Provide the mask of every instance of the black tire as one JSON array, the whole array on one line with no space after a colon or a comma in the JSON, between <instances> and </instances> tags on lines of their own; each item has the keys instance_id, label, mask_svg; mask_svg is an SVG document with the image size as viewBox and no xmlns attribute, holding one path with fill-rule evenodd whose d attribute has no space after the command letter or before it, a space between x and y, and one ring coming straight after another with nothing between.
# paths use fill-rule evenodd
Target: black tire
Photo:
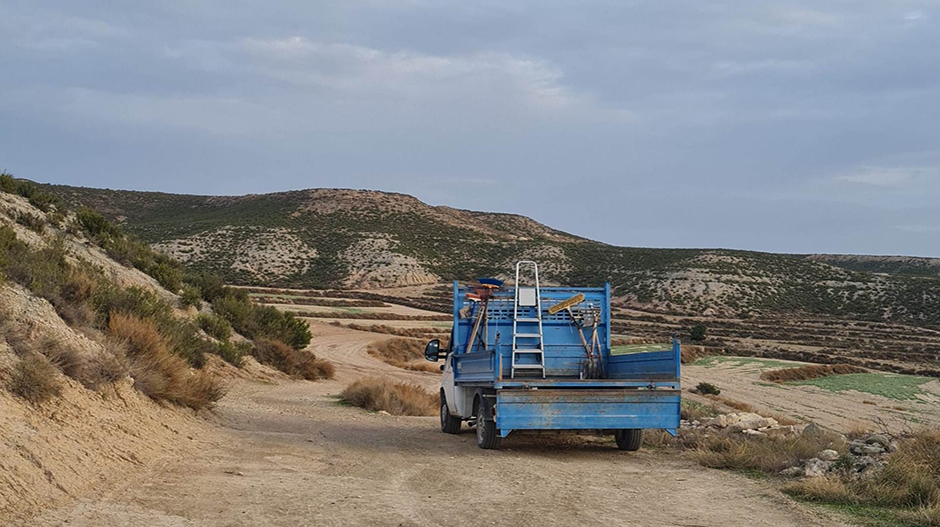
<instances>
[{"instance_id":1,"label":"black tire","mask_svg":"<svg viewBox=\"0 0 940 527\"><path fill-rule=\"evenodd\" d=\"M643 434L643 429L626 429L624 430L617 430L615 433L615 439L619 450L628 451L635 451L639 450L642 444Z\"/></svg>"},{"instance_id":2,"label":"black tire","mask_svg":"<svg viewBox=\"0 0 940 527\"><path fill-rule=\"evenodd\" d=\"M441 398L440 419L442 432L450 434L459 434L461 427L461 419L450 414L444 394L441 392Z\"/></svg>"},{"instance_id":3,"label":"black tire","mask_svg":"<svg viewBox=\"0 0 940 527\"><path fill-rule=\"evenodd\" d=\"M487 419L490 410L484 400L478 399L475 406L476 424L476 435L478 447L482 449L497 449L501 443L501 438L497 430L495 421Z\"/></svg>"}]
</instances>

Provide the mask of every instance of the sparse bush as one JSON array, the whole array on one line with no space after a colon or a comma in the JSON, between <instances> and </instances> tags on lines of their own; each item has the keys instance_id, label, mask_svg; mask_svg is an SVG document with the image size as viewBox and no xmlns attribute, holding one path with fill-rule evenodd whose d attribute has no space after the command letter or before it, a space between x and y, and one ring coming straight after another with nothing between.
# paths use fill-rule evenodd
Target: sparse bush
<instances>
[{"instance_id":1,"label":"sparse bush","mask_svg":"<svg viewBox=\"0 0 940 527\"><path fill-rule=\"evenodd\" d=\"M224 319L215 315L209 314L200 314L197 318L198 325L209 335L219 341L223 342L227 341L231 336L231 325Z\"/></svg>"},{"instance_id":2,"label":"sparse bush","mask_svg":"<svg viewBox=\"0 0 940 527\"><path fill-rule=\"evenodd\" d=\"M408 416L432 416L438 414L440 401L438 395L430 393L420 386L413 384L393 381L387 378L371 377L358 380L346 387L340 395L345 402L372 411L379 411L383 410L393 415Z\"/></svg>"},{"instance_id":3,"label":"sparse bush","mask_svg":"<svg viewBox=\"0 0 940 527\"><path fill-rule=\"evenodd\" d=\"M198 273L190 273L185 276L184 281L199 290L202 297L205 301L211 303L221 296L227 291L223 281L219 276L206 272L200 272ZM245 298L247 301L247 293Z\"/></svg>"},{"instance_id":4,"label":"sparse bush","mask_svg":"<svg viewBox=\"0 0 940 527\"><path fill-rule=\"evenodd\" d=\"M439 366L428 362L424 359L423 351L426 343L415 339L396 338L369 345L367 350L369 354L393 366L414 371L422 371L432 373L441 373ZM446 347L446 343L442 342L442 347Z\"/></svg>"},{"instance_id":5,"label":"sparse bush","mask_svg":"<svg viewBox=\"0 0 940 527\"><path fill-rule=\"evenodd\" d=\"M251 354L252 346L249 342L243 342L233 343L229 341L218 342L216 353L225 361L239 368L243 366L245 356Z\"/></svg>"},{"instance_id":6,"label":"sparse bush","mask_svg":"<svg viewBox=\"0 0 940 527\"><path fill-rule=\"evenodd\" d=\"M80 381L84 372L86 361L82 354L77 349L66 343L61 342L56 339L49 337L42 337L33 344L33 350L39 353L45 357L64 374L69 377Z\"/></svg>"},{"instance_id":7,"label":"sparse bush","mask_svg":"<svg viewBox=\"0 0 940 527\"><path fill-rule=\"evenodd\" d=\"M162 320L168 318L170 314L169 306L158 298L153 292L139 287L131 287L125 288L114 285L109 285L98 290L91 300L96 310L102 318L103 325L107 326L113 313L135 316L142 319Z\"/></svg>"},{"instance_id":8,"label":"sparse bush","mask_svg":"<svg viewBox=\"0 0 940 527\"><path fill-rule=\"evenodd\" d=\"M44 212L48 212L54 208L58 209L62 209L63 207L60 199L52 194L40 191L38 187L30 181L15 178L11 175L6 173L0 173L0 190L9 193L16 194L27 199L31 205Z\"/></svg>"},{"instance_id":9,"label":"sparse bush","mask_svg":"<svg viewBox=\"0 0 940 527\"><path fill-rule=\"evenodd\" d=\"M696 341L704 341L707 336L707 327L703 324L700 323L695 325L691 328L690 335L691 340Z\"/></svg>"},{"instance_id":10,"label":"sparse bush","mask_svg":"<svg viewBox=\"0 0 940 527\"><path fill-rule=\"evenodd\" d=\"M12 393L34 404L42 403L61 394L61 384L57 377L58 371L55 366L50 363L48 359L37 353L30 353L21 359L14 368L9 388Z\"/></svg>"},{"instance_id":11,"label":"sparse bush","mask_svg":"<svg viewBox=\"0 0 940 527\"><path fill-rule=\"evenodd\" d=\"M696 393L704 395L719 395L722 391L716 385L706 382L701 382L695 387Z\"/></svg>"},{"instance_id":12,"label":"sparse bush","mask_svg":"<svg viewBox=\"0 0 940 527\"><path fill-rule=\"evenodd\" d=\"M179 300L180 306L184 308L191 307L200 308L202 303L201 294L198 288L190 285L183 285Z\"/></svg>"},{"instance_id":13,"label":"sparse bush","mask_svg":"<svg viewBox=\"0 0 940 527\"><path fill-rule=\"evenodd\" d=\"M147 269L140 269L153 277L163 287L173 293L178 293L182 285L182 272L180 268L165 262L161 262Z\"/></svg>"},{"instance_id":14,"label":"sparse bush","mask_svg":"<svg viewBox=\"0 0 940 527\"><path fill-rule=\"evenodd\" d=\"M208 372L200 370L192 371L184 359L170 351L169 343L159 332L153 321L140 319L134 316L120 313L113 313L110 318L109 325L112 335L126 342L130 361L130 371L137 389L156 400L165 400L195 409L200 409L218 400L224 393L222 386Z\"/></svg>"},{"instance_id":15,"label":"sparse bush","mask_svg":"<svg viewBox=\"0 0 940 527\"><path fill-rule=\"evenodd\" d=\"M65 251L60 239L55 240L40 250L33 250L25 243L17 239L15 232L7 226L0 226L0 268L6 277L26 287L37 295L47 299L55 298L69 274L70 268L65 258Z\"/></svg>"},{"instance_id":16,"label":"sparse bush","mask_svg":"<svg viewBox=\"0 0 940 527\"><path fill-rule=\"evenodd\" d=\"M130 372L130 367L126 354L126 346L120 341L110 338L104 341L104 352L92 356L88 361L80 381L88 389L99 389L103 386L112 384L128 376Z\"/></svg>"},{"instance_id":17,"label":"sparse bush","mask_svg":"<svg viewBox=\"0 0 940 527\"><path fill-rule=\"evenodd\" d=\"M323 359L318 359L314 354L301 350L297 350L277 340L265 339L255 340L253 354L258 361L271 366L292 376L309 380L328 379L334 376L334 366L330 362Z\"/></svg>"},{"instance_id":18,"label":"sparse bush","mask_svg":"<svg viewBox=\"0 0 940 527\"><path fill-rule=\"evenodd\" d=\"M296 349L302 349L310 343L311 335L307 323L288 313L282 312L273 307L256 305L251 303L246 292L241 290L227 289L225 294L216 298L212 303L213 311L228 321L236 331L249 338L256 339L271 339L280 341L288 344Z\"/></svg>"},{"instance_id":19,"label":"sparse bush","mask_svg":"<svg viewBox=\"0 0 940 527\"><path fill-rule=\"evenodd\" d=\"M42 234L45 226L45 220L39 216L28 212L22 212L17 215L16 220L17 223L35 232Z\"/></svg>"}]
</instances>

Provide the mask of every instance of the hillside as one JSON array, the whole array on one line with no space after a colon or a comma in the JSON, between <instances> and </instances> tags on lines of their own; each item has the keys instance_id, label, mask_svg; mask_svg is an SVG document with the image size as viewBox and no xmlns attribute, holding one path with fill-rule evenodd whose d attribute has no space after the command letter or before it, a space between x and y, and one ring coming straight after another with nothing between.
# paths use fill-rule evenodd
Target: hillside
<instances>
[{"instance_id":1,"label":"hillside","mask_svg":"<svg viewBox=\"0 0 940 527\"><path fill-rule=\"evenodd\" d=\"M935 308L940 297L940 279L930 272L910 272L918 264L915 258L892 266L881 261L712 249L654 249L617 247L566 234L518 215L466 211L428 205L410 196L372 191L318 189L236 197L196 196L55 186L45 186L69 203L94 206L150 244L198 269L211 270L238 284L309 288L375 288L422 284L487 275L506 276L514 261L526 257L540 262L547 281L577 285L595 284L609 279L620 305L642 309L693 315L704 313L733 316L798 313L830 315L865 320L887 320L923 325L940 325L940 313ZM876 274L868 271L897 272L893 274Z\"/></svg>"},{"instance_id":2,"label":"hillside","mask_svg":"<svg viewBox=\"0 0 940 527\"><path fill-rule=\"evenodd\" d=\"M216 276L191 272L177 262L136 241L91 209L74 209L28 182L0 173L0 430L4 438L0 450L0 523L31 516L38 509L91 493L133 470L171 456L184 458L207 440L210 432L203 416L222 397L233 378L278 379L287 376L261 363L267 363L295 377L331 376L331 367L301 349L311 341L307 323L274 309L251 303L246 293L226 287Z\"/></svg>"}]
</instances>

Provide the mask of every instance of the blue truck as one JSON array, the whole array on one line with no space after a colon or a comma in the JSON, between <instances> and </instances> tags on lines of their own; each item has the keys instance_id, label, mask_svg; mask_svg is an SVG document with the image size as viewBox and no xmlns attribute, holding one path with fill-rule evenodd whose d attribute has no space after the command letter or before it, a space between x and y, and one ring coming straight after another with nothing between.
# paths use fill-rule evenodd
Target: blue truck
<instances>
[{"instance_id":1,"label":"blue truck","mask_svg":"<svg viewBox=\"0 0 940 527\"><path fill-rule=\"evenodd\" d=\"M443 433L458 434L464 421L476 429L478 447L486 449L498 448L500 440L514 431L575 431L613 434L620 450L636 450L641 447L643 429L664 429L675 436L680 420L680 343L675 338L667 345L619 346L611 350L610 284L598 288L540 287L536 263L524 260L516 264L516 280L511 288L494 279L481 279L479 284L466 287L453 283L453 324L450 341L444 347L438 338L429 342L424 350L427 361L444 361L440 395L440 420Z\"/></svg>"}]
</instances>

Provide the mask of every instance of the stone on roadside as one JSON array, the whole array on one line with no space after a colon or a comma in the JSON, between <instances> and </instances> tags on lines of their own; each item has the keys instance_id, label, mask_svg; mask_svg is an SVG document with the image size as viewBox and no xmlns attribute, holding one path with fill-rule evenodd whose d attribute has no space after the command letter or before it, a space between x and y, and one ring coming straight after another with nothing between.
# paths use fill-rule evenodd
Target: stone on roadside
<instances>
[{"instance_id":1,"label":"stone on roadside","mask_svg":"<svg viewBox=\"0 0 940 527\"><path fill-rule=\"evenodd\" d=\"M804 475L804 471L803 467L799 466L793 466L783 470L780 474L784 476L791 477L799 477Z\"/></svg>"},{"instance_id":2,"label":"stone on roadside","mask_svg":"<svg viewBox=\"0 0 940 527\"><path fill-rule=\"evenodd\" d=\"M832 464L832 462L823 460L816 458L812 458L807 461L803 469L805 477L820 477L825 475L828 471Z\"/></svg>"},{"instance_id":3,"label":"stone on roadside","mask_svg":"<svg viewBox=\"0 0 940 527\"><path fill-rule=\"evenodd\" d=\"M864 443L871 444L877 444L881 446L886 449L891 444L891 440L888 436L881 434L873 434L866 438Z\"/></svg>"},{"instance_id":4,"label":"stone on roadside","mask_svg":"<svg viewBox=\"0 0 940 527\"><path fill-rule=\"evenodd\" d=\"M739 432L745 430L754 430L771 427L778 424L776 420L772 418L761 417L755 414L749 414L755 417L748 417L747 419L743 419L727 427L728 432Z\"/></svg>"},{"instance_id":5,"label":"stone on roadside","mask_svg":"<svg viewBox=\"0 0 940 527\"><path fill-rule=\"evenodd\" d=\"M834 461L840 457L839 453L836 451L831 449L827 449L822 451L817 454L817 458L823 461Z\"/></svg>"},{"instance_id":6,"label":"stone on roadside","mask_svg":"<svg viewBox=\"0 0 940 527\"><path fill-rule=\"evenodd\" d=\"M802 431L803 435L811 436L820 435L824 433L824 429L816 423L810 423L804 427Z\"/></svg>"}]
</instances>

